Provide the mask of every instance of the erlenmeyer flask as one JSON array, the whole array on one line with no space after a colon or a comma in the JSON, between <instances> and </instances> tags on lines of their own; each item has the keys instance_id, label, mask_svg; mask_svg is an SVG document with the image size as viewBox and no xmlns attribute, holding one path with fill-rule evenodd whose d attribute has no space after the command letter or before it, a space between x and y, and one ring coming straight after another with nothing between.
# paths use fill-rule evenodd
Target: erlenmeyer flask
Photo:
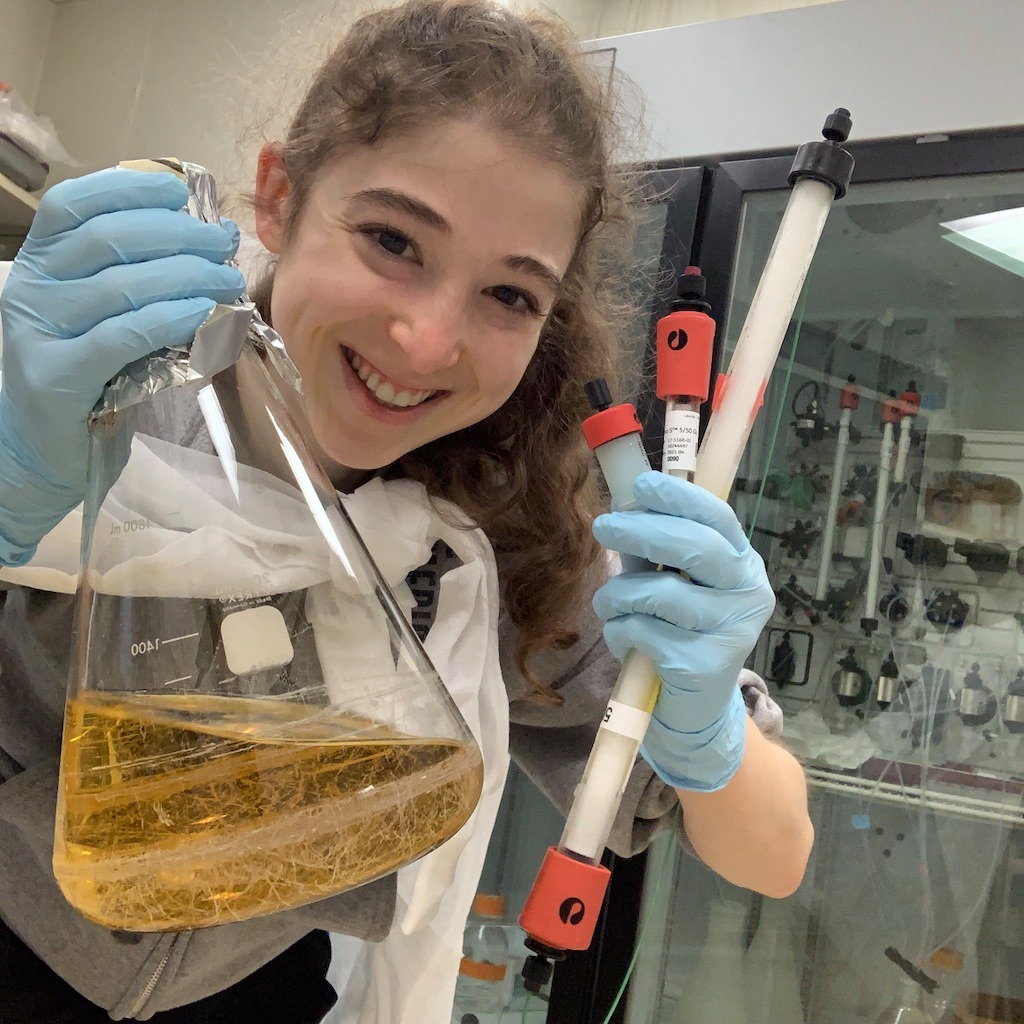
<instances>
[{"instance_id":1,"label":"erlenmeyer flask","mask_svg":"<svg viewBox=\"0 0 1024 1024\"><path fill-rule=\"evenodd\" d=\"M476 743L305 441L298 377L278 338L245 303L216 309L189 350L165 351L135 364L109 386L92 419L75 644L63 744L53 870L66 896L85 916L108 927L143 931L188 929L234 921L309 903L383 876L439 846L468 820L481 793L482 761ZM202 168L179 164L201 214L217 216L212 182Z\"/></svg>"}]
</instances>

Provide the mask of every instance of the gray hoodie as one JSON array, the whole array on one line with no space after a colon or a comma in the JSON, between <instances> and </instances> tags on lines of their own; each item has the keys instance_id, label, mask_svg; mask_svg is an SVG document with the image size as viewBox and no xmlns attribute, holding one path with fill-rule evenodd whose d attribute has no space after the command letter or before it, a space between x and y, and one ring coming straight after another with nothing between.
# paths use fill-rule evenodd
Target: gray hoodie
<instances>
[{"instance_id":1,"label":"gray hoodie","mask_svg":"<svg viewBox=\"0 0 1024 1024\"><path fill-rule=\"evenodd\" d=\"M60 743L72 637L73 597L14 587L7 592L0 615L0 918L50 967L89 1000L108 1010L112 1019L150 1019L155 1013L201 999L232 985L276 956L312 929L321 928L373 941L381 940L391 928L395 902L394 875L305 907L243 922L180 933L112 932L87 920L68 904L55 881L51 867ZM543 708L524 700L528 687L512 660L516 628L503 616L499 631L501 663L510 702L512 755L523 770L564 814L584 768L619 667L602 640L601 624L588 605L579 626L580 641L570 649L539 659L535 669L566 698L561 709ZM637 760L608 843L615 853L628 856L643 849L655 835L669 827L678 799L641 759ZM748 673L741 679L748 710L762 730L773 736L781 732L781 715L760 678ZM195 424L182 432L181 442L206 447Z\"/></svg>"}]
</instances>

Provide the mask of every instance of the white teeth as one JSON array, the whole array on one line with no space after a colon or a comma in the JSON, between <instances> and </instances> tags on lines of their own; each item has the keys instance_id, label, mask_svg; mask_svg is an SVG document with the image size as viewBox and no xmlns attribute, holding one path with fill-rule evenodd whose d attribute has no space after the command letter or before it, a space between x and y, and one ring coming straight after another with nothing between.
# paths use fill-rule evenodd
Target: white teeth
<instances>
[{"instance_id":1,"label":"white teeth","mask_svg":"<svg viewBox=\"0 0 1024 1024\"><path fill-rule=\"evenodd\" d=\"M421 403L437 392L432 390L400 391L396 392L394 385L390 382L385 380L377 373L356 353L351 353L348 358L357 374L367 387L382 404L400 408L415 406Z\"/></svg>"}]
</instances>

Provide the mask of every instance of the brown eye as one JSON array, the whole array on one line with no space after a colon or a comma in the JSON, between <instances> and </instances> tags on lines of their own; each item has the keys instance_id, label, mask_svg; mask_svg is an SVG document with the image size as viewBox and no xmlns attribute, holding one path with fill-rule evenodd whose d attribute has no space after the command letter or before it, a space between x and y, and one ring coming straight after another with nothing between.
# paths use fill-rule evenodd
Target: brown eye
<instances>
[{"instance_id":1,"label":"brown eye","mask_svg":"<svg viewBox=\"0 0 1024 1024\"><path fill-rule=\"evenodd\" d=\"M410 240L399 233L390 229L378 229L373 232L379 246L390 254L397 256L403 256L411 245Z\"/></svg>"},{"instance_id":2,"label":"brown eye","mask_svg":"<svg viewBox=\"0 0 1024 1024\"><path fill-rule=\"evenodd\" d=\"M533 315L539 315L539 305L532 295L518 288L506 285L490 288L490 294L500 302L514 312ZM522 306L518 305L521 300Z\"/></svg>"}]
</instances>

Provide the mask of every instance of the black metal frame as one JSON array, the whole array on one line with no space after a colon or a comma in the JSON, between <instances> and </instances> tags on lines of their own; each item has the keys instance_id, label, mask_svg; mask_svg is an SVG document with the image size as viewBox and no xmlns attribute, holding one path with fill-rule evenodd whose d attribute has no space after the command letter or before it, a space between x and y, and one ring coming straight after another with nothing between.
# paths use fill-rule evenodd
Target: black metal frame
<instances>
[{"instance_id":1,"label":"black metal frame","mask_svg":"<svg viewBox=\"0 0 1024 1024\"><path fill-rule=\"evenodd\" d=\"M856 160L851 190L864 183L1024 171L1024 127L924 138L936 141L919 141L913 138L845 144ZM702 208L697 227L700 264L707 280L707 296L714 317L723 317L728 306L730 284L736 257L744 198L748 193L788 189L787 179L796 150L789 153L722 162L712 171L709 202ZM716 344L713 380L720 370L721 346ZM719 320L719 338L724 337L725 320Z\"/></svg>"}]
</instances>

